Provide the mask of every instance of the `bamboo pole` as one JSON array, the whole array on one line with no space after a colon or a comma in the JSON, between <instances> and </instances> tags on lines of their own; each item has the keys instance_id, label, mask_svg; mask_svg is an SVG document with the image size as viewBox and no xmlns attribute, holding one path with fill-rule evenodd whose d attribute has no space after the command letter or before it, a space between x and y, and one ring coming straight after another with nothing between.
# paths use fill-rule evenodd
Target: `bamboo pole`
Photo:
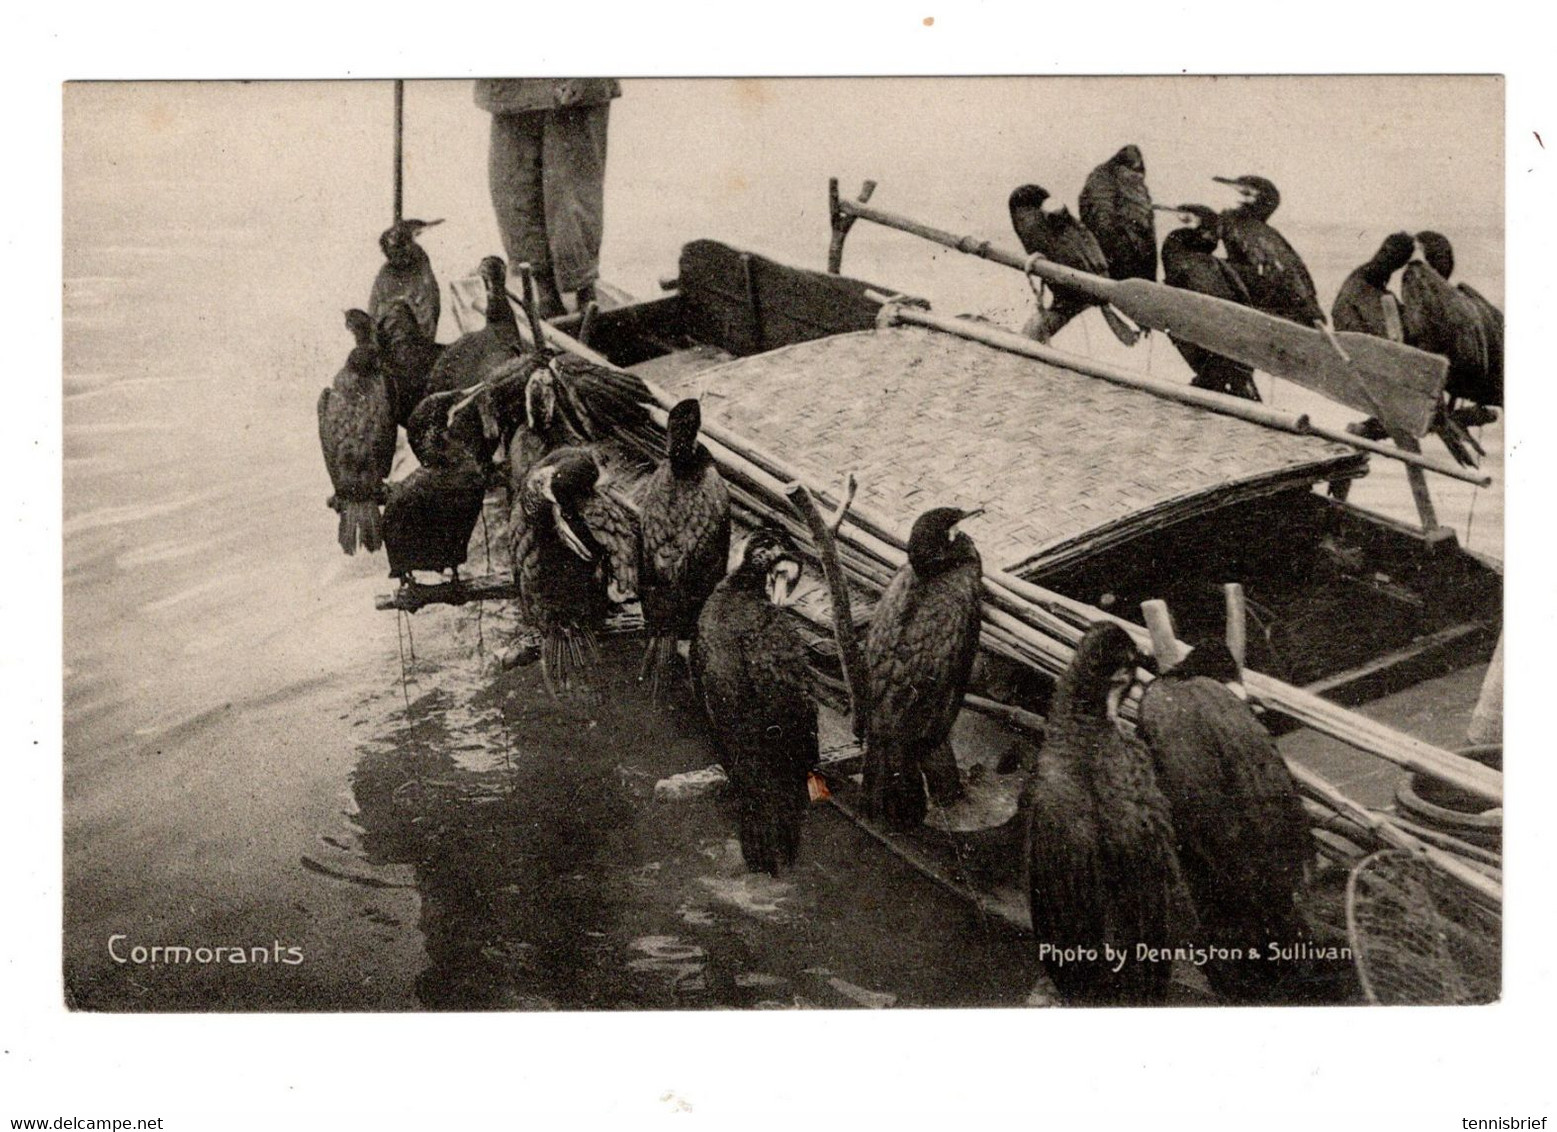
<instances>
[{"instance_id":1,"label":"bamboo pole","mask_svg":"<svg viewBox=\"0 0 1557 1132\"><path fill-rule=\"evenodd\" d=\"M840 562L835 537L817 507L814 500L803 483L795 482L786 487L785 494L794 510L800 514L810 530L829 590L833 627L851 706L851 726L856 740L863 739L871 708L870 691L864 652L854 624L847 584ZM837 518L840 522L844 514L841 510Z\"/></svg>"},{"instance_id":2,"label":"bamboo pole","mask_svg":"<svg viewBox=\"0 0 1557 1132\"><path fill-rule=\"evenodd\" d=\"M1294 778L1302 788L1318 797L1333 809L1368 829L1393 848L1404 849L1421 855L1436 867L1475 892L1500 905L1502 900L1502 885L1456 856L1428 844L1397 827L1385 817L1353 801L1316 773L1298 764L1288 764Z\"/></svg>"},{"instance_id":3,"label":"bamboo pole","mask_svg":"<svg viewBox=\"0 0 1557 1132\"><path fill-rule=\"evenodd\" d=\"M1246 600L1242 585L1238 583L1225 583L1223 587L1225 607L1225 643L1241 675L1245 662L1247 642Z\"/></svg>"},{"instance_id":4,"label":"bamboo pole","mask_svg":"<svg viewBox=\"0 0 1557 1132\"><path fill-rule=\"evenodd\" d=\"M1166 673L1180 662L1181 657L1174 624L1166 602L1159 599L1153 599L1141 603L1141 610L1151 638L1153 654L1162 673Z\"/></svg>"},{"instance_id":5,"label":"bamboo pole","mask_svg":"<svg viewBox=\"0 0 1557 1132\"><path fill-rule=\"evenodd\" d=\"M1264 404L1153 377L1065 352L1011 331L962 318L951 318L914 306L890 304L888 296L869 291L866 295L890 306L891 321L935 329L1013 353L1173 401L1292 434L1312 436L1479 486L1489 486L1493 479L1487 474L1446 463L1409 449L1391 446L1312 422L1307 415L1276 410Z\"/></svg>"},{"instance_id":6,"label":"bamboo pole","mask_svg":"<svg viewBox=\"0 0 1557 1132\"><path fill-rule=\"evenodd\" d=\"M393 221L397 225L403 220L403 142L404 104L404 80L396 79L393 84L393 140Z\"/></svg>"}]
</instances>

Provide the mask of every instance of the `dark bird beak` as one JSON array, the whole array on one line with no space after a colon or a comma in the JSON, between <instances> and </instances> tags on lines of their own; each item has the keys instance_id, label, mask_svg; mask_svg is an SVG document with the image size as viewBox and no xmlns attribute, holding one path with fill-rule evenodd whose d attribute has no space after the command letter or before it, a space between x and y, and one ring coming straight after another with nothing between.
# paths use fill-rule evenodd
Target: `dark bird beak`
<instances>
[{"instance_id":1,"label":"dark bird beak","mask_svg":"<svg viewBox=\"0 0 1557 1132\"><path fill-rule=\"evenodd\" d=\"M1243 188L1236 179L1223 176L1214 176L1211 178L1214 182Z\"/></svg>"},{"instance_id":2,"label":"dark bird beak","mask_svg":"<svg viewBox=\"0 0 1557 1132\"><path fill-rule=\"evenodd\" d=\"M583 560L587 562L593 561L595 556L577 530L573 527L572 522L560 505L553 503L554 518L557 531L566 546Z\"/></svg>"}]
</instances>

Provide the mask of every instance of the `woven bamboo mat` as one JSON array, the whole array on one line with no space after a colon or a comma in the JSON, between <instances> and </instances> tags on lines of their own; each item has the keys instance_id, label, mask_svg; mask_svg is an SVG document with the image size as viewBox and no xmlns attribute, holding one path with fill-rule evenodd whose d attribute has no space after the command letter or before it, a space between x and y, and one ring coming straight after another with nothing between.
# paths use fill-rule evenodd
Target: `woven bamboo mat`
<instances>
[{"instance_id":1,"label":"woven bamboo mat","mask_svg":"<svg viewBox=\"0 0 1557 1132\"><path fill-rule=\"evenodd\" d=\"M859 503L894 521L904 537L919 513L933 506L983 507L987 513L965 524L988 565L1033 574L1082 558L1147 531L1260 494L1362 473L1366 458L1345 446L1271 430L924 328L899 327L824 338L733 361L693 374L668 374L667 392L702 398L703 414L775 454L816 485L831 490L849 470L859 478Z\"/></svg>"}]
</instances>

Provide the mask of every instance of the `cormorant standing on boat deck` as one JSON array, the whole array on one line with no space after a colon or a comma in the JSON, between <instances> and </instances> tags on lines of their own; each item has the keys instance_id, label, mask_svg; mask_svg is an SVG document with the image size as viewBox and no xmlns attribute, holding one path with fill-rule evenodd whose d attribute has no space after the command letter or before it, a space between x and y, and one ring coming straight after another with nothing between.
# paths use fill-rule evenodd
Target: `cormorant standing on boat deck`
<instances>
[{"instance_id":1,"label":"cormorant standing on boat deck","mask_svg":"<svg viewBox=\"0 0 1557 1132\"><path fill-rule=\"evenodd\" d=\"M690 398L677 403L669 412L667 428L667 458L648 479L640 500L641 554L638 576L639 592L648 640L639 679L648 678L655 696L679 640L693 637L703 603L722 580L728 567L731 531L729 493L711 455L698 439L701 417L699 401Z\"/></svg>"},{"instance_id":2,"label":"cormorant standing on boat deck","mask_svg":"<svg viewBox=\"0 0 1557 1132\"><path fill-rule=\"evenodd\" d=\"M1168 803L1157 786L1146 746L1119 730L1117 710L1134 682L1136 666L1148 664L1123 628L1103 621L1086 630L1058 687L1048 717L1047 733L1028 792L1027 858L1032 929L1045 968L1066 1002L1094 1004L1142 1004L1163 1002L1170 982L1171 961L1142 959L1136 947L1173 947L1173 912L1179 880ZM1051 949L1093 949L1099 959L1061 962ZM1103 960L1105 945L1127 956L1122 964Z\"/></svg>"},{"instance_id":3,"label":"cormorant standing on boat deck","mask_svg":"<svg viewBox=\"0 0 1557 1132\"><path fill-rule=\"evenodd\" d=\"M444 348L423 332L409 303L403 299L394 299L376 319L375 341L379 349L382 367L395 386L395 420L403 426L408 424L412 412L426 395L430 371Z\"/></svg>"},{"instance_id":4,"label":"cormorant standing on boat deck","mask_svg":"<svg viewBox=\"0 0 1557 1132\"><path fill-rule=\"evenodd\" d=\"M491 376L492 372L525 350L507 292L506 264L500 257L488 256L481 261L478 270L486 289L486 322L484 326L462 336L445 347L430 371L427 384L427 393L470 387Z\"/></svg>"},{"instance_id":5,"label":"cormorant standing on boat deck","mask_svg":"<svg viewBox=\"0 0 1557 1132\"><path fill-rule=\"evenodd\" d=\"M443 437L425 450L424 464L400 481L390 484L384 515L384 533L390 575L410 584L413 570L441 572L448 569L458 582L458 568L466 561L470 540L481 516L486 489L486 472L466 448Z\"/></svg>"},{"instance_id":6,"label":"cormorant standing on boat deck","mask_svg":"<svg viewBox=\"0 0 1557 1132\"><path fill-rule=\"evenodd\" d=\"M1040 255L1059 264L1108 278L1109 264L1095 235L1071 215L1068 208L1063 206L1056 212L1045 212L1042 207L1050 194L1043 187L1028 184L1019 187L1010 194L1008 205L1013 227L1026 253ZM1053 296L1051 307L1039 310L1037 331L1040 340L1046 341L1078 314L1092 306L1100 307L1111 330L1125 345L1133 345L1139 336L1106 303L1074 289L1050 285Z\"/></svg>"},{"instance_id":7,"label":"cormorant standing on boat deck","mask_svg":"<svg viewBox=\"0 0 1557 1132\"><path fill-rule=\"evenodd\" d=\"M1241 277L1227 261L1213 254L1220 240L1220 227L1217 214L1205 205L1189 204L1171 210L1166 206L1153 206L1160 211L1174 211L1187 218L1185 225L1170 232L1162 242L1163 281L1168 285L1245 305L1250 305L1250 297ZM1253 379L1253 368L1170 334L1170 339L1194 372L1193 386L1257 401L1261 399Z\"/></svg>"},{"instance_id":8,"label":"cormorant standing on boat deck","mask_svg":"<svg viewBox=\"0 0 1557 1132\"><path fill-rule=\"evenodd\" d=\"M1309 933L1297 904L1314 848L1297 788L1271 736L1226 682L1237 677L1236 665L1220 643L1198 646L1183 663L1147 686L1139 708L1139 734L1150 750L1157 784L1169 805L1178 859L1200 922L1197 944L1259 956L1258 960L1211 960L1203 968L1214 989L1226 999L1245 1002L1295 1001L1304 997L1304 965L1268 960L1266 949L1272 942L1287 948L1304 941Z\"/></svg>"},{"instance_id":9,"label":"cormorant standing on boat deck","mask_svg":"<svg viewBox=\"0 0 1557 1132\"><path fill-rule=\"evenodd\" d=\"M964 790L948 738L969 680L979 638L982 577L982 562L973 541L956 526L977 513L944 506L926 511L914 522L907 549L907 561L891 581L873 612L865 646L870 692L864 765L865 809L894 829L909 829L923 822L926 811L925 780L939 805L948 805L963 796Z\"/></svg>"},{"instance_id":10,"label":"cormorant standing on boat deck","mask_svg":"<svg viewBox=\"0 0 1557 1132\"><path fill-rule=\"evenodd\" d=\"M515 502L511 523L512 553L522 616L542 637L541 665L546 688L553 695L572 686L573 675L594 661L597 634L604 623L609 607L608 586L612 581L624 592L635 592L637 551L635 529L622 504L610 495L596 455L587 449L568 447L550 453L532 468Z\"/></svg>"},{"instance_id":11,"label":"cormorant standing on boat deck","mask_svg":"<svg viewBox=\"0 0 1557 1132\"><path fill-rule=\"evenodd\" d=\"M1267 222L1282 199L1275 185L1264 177L1247 175L1236 178L1212 177L1214 181L1236 187L1244 199L1240 205L1220 213L1220 233L1229 261L1242 277L1255 309L1311 327L1323 326L1326 320L1312 278L1302 259L1285 238Z\"/></svg>"},{"instance_id":12,"label":"cormorant standing on boat deck","mask_svg":"<svg viewBox=\"0 0 1557 1132\"><path fill-rule=\"evenodd\" d=\"M372 323L365 311L354 309L346 312L346 323L357 342L329 388L322 390L316 407L322 453L334 491L326 504L339 513L338 540L345 554L352 555L359 544L370 553L378 550L382 538L379 505L393 461L396 440L392 390L381 371L378 352L371 343Z\"/></svg>"},{"instance_id":13,"label":"cormorant standing on boat deck","mask_svg":"<svg viewBox=\"0 0 1557 1132\"><path fill-rule=\"evenodd\" d=\"M1139 278L1154 282L1157 277L1158 254L1152 201L1145 179L1145 165L1140 149L1132 144L1123 147L1089 175L1078 201L1080 221L1096 238L1107 261L1110 278L1117 280Z\"/></svg>"},{"instance_id":14,"label":"cormorant standing on boat deck","mask_svg":"<svg viewBox=\"0 0 1557 1132\"><path fill-rule=\"evenodd\" d=\"M370 295L369 312L376 324L395 301L406 301L423 336L430 341L436 338L441 307L439 285L427 254L417 242L417 236L426 229L443 222L438 220L403 219L381 234L379 243L386 261L377 274Z\"/></svg>"},{"instance_id":15,"label":"cormorant standing on boat deck","mask_svg":"<svg viewBox=\"0 0 1557 1132\"><path fill-rule=\"evenodd\" d=\"M1476 309L1481 321L1487 348L1487 368L1485 382L1468 383L1447 389L1452 397L1460 397L1481 406L1501 406L1503 402L1504 317L1502 312L1476 290L1464 282L1460 282L1456 289ZM1446 281L1450 280L1454 271L1453 247L1445 236L1435 231L1425 231L1417 234L1416 238L1424 260Z\"/></svg>"},{"instance_id":16,"label":"cormorant standing on boat deck","mask_svg":"<svg viewBox=\"0 0 1557 1132\"><path fill-rule=\"evenodd\" d=\"M1415 250L1415 243L1409 233L1398 232L1388 236L1370 259L1352 271L1343 282L1332 305L1332 326L1337 331L1354 331L1388 339L1392 336L1384 311L1385 297L1391 295L1389 284L1391 276L1409 262Z\"/></svg>"},{"instance_id":17,"label":"cormorant standing on boat deck","mask_svg":"<svg viewBox=\"0 0 1557 1132\"><path fill-rule=\"evenodd\" d=\"M809 797L807 778L819 759L818 719L803 646L782 611L801 575L801 561L787 535L769 528L759 528L748 537L735 570L716 586L703 607L692 642L691 666L735 802L742 856L749 870L774 874L795 862Z\"/></svg>"}]
</instances>

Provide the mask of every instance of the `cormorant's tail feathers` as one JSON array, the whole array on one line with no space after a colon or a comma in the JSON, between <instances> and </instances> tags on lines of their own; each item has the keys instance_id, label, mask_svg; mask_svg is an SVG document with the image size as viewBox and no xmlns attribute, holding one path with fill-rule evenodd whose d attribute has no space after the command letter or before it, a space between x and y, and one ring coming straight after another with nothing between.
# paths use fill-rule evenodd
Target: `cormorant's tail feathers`
<instances>
[{"instance_id":1,"label":"cormorant's tail feathers","mask_svg":"<svg viewBox=\"0 0 1557 1132\"><path fill-rule=\"evenodd\" d=\"M339 502L338 541L345 554L354 555L359 545L370 553L376 552L382 546L382 518L377 504L373 501L351 500Z\"/></svg>"},{"instance_id":2,"label":"cormorant's tail feathers","mask_svg":"<svg viewBox=\"0 0 1557 1132\"><path fill-rule=\"evenodd\" d=\"M598 643L593 631L577 626L549 631L542 639L540 659L543 683L549 695L557 702L571 697L589 701L598 697L587 676L599 663Z\"/></svg>"},{"instance_id":3,"label":"cormorant's tail feathers","mask_svg":"<svg viewBox=\"0 0 1557 1132\"><path fill-rule=\"evenodd\" d=\"M647 641L639 676L640 683L648 680L651 697L657 704L660 700L662 690L668 686L671 672L677 658L677 639L674 634L653 635Z\"/></svg>"},{"instance_id":4,"label":"cormorant's tail feathers","mask_svg":"<svg viewBox=\"0 0 1557 1132\"><path fill-rule=\"evenodd\" d=\"M730 785L736 799L738 814L738 834L743 860L749 870L777 876L782 868L792 868L797 860L805 814L809 801L805 779L791 780L792 776L769 777L774 771L759 764L733 770Z\"/></svg>"}]
</instances>

